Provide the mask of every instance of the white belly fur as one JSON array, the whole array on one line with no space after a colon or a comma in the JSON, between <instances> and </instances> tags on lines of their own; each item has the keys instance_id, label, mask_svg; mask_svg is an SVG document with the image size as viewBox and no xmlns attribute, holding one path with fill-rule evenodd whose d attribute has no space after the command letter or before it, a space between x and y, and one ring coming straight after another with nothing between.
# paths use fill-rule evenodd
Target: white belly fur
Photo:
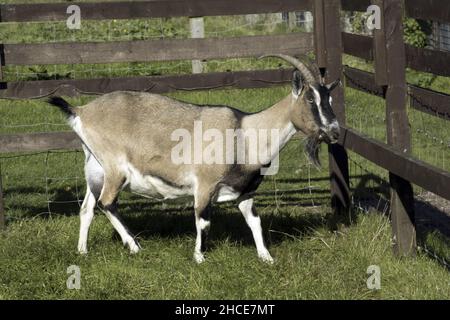
<instances>
[{"instance_id":1,"label":"white belly fur","mask_svg":"<svg viewBox=\"0 0 450 320\"><path fill-rule=\"evenodd\" d=\"M126 176L126 180L125 187L127 187L133 192L142 196L155 198L172 199L185 196L194 196L195 177L191 181L187 178L185 182L188 186L180 188L175 187L164 182L164 181L157 177L149 175L142 175L133 165L128 162L124 162L122 168ZM223 185L219 190L216 202L223 202L236 200L241 194L228 185ZM90 157L86 167L86 173L92 180L98 176L103 181L103 169L94 157Z\"/></svg>"},{"instance_id":2,"label":"white belly fur","mask_svg":"<svg viewBox=\"0 0 450 320\"><path fill-rule=\"evenodd\" d=\"M126 186L127 184L131 191L144 196L155 197L161 197L165 199L174 199L183 196L193 195L193 187L186 187L178 188L168 184L159 178L154 176L148 175L143 175L135 168L129 163L126 163L124 168L127 175L126 177L127 179Z\"/></svg>"},{"instance_id":3,"label":"white belly fur","mask_svg":"<svg viewBox=\"0 0 450 320\"><path fill-rule=\"evenodd\" d=\"M217 202L223 202L235 200L240 196L240 193L236 192L232 187L225 185L219 189L217 200Z\"/></svg>"}]
</instances>

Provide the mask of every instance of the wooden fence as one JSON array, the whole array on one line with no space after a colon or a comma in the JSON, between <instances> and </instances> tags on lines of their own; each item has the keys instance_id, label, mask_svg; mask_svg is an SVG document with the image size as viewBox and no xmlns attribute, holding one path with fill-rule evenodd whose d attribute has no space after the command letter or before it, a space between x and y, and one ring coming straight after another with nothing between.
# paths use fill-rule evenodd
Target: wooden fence
<instances>
[{"instance_id":1,"label":"wooden fence","mask_svg":"<svg viewBox=\"0 0 450 320\"><path fill-rule=\"evenodd\" d=\"M450 53L416 48L403 44L402 18L405 12L410 17L450 23L450 2L446 0L265 0L252 1L220 0L157 0L145 2L79 3L84 19L121 19L162 17L234 15L254 13L267 13L309 10L314 15L314 32L269 36L195 39L127 41L99 43L0 44L1 65L100 63L134 61L155 61L250 57L271 53L299 54L314 51L319 66L331 81L342 76L347 86L386 98L387 132L388 144L377 141L345 126L344 89L339 88L333 92L334 109L343 129L339 144L329 146L329 160L332 206L336 215L348 215L350 208L349 178L347 148L389 171L391 190L391 211L396 253L400 255L415 255L416 242L412 183L450 200L450 173L416 159L410 155L411 138L406 110L408 94L411 107L450 121L450 96L406 84L405 67L445 76L450 76ZM247 88L259 88L289 83L292 69L268 70L143 77L134 77L5 82L0 84L0 98L26 98L44 96L54 93L72 95L89 92L105 93L117 90L144 90L157 93L163 93L181 89L198 90L224 87ZM36 151L79 148L80 143L75 134L68 132L0 135L0 152ZM0 5L0 21L11 22L58 20L66 20L66 4ZM378 4L382 10L382 29L375 31L374 37L342 33L340 26L341 11L365 11L370 4ZM375 61L375 74L342 66L342 53ZM0 188L0 212L2 207Z\"/></svg>"}]
</instances>

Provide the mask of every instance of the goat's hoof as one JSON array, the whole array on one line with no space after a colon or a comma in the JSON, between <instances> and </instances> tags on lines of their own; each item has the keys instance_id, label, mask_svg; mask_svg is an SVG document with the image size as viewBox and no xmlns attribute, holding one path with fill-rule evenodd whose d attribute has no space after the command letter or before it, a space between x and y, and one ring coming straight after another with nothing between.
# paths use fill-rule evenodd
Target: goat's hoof
<instances>
[{"instance_id":1,"label":"goat's hoof","mask_svg":"<svg viewBox=\"0 0 450 320\"><path fill-rule=\"evenodd\" d=\"M271 256L270 253L266 252L264 253L258 254L259 258L264 262L271 265L274 264L274 260Z\"/></svg>"},{"instance_id":2,"label":"goat's hoof","mask_svg":"<svg viewBox=\"0 0 450 320\"><path fill-rule=\"evenodd\" d=\"M140 251L140 247L139 244L138 244L134 241L133 241L128 244L130 251L131 254L136 254Z\"/></svg>"},{"instance_id":3,"label":"goat's hoof","mask_svg":"<svg viewBox=\"0 0 450 320\"><path fill-rule=\"evenodd\" d=\"M205 261L204 255L201 253L194 253L194 259L197 264L201 264L202 263Z\"/></svg>"},{"instance_id":4,"label":"goat's hoof","mask_svg":"<svg viewBox=\"0 0 450 320\"><path fill-rule=\"evenodd\" d=\"M88 253L87 249L85 245L79 245L78 248L78 253L81 255L86 255Z\"/></svg>"}]
</instances>

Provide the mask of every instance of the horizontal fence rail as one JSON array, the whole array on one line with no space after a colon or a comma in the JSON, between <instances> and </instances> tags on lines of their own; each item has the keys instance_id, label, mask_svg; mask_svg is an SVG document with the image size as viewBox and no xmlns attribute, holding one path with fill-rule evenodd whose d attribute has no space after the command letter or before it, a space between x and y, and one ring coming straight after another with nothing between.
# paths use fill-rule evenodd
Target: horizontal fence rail
<instances>
[{"instance_id":1,"label":"horizontal fence rail","mask_svg":"<svg viewBox=\"0 0 450 320\"><path fill-rule=\"evenodd\" d=\"M442 22L450 22L450 1L446 0L405 0L405 5L406 15L412 18L437 21ZM366 11L371 4L371 0L341 0L342 4L342 9L346 11Z\"/></svg>"},{"instance_id":2,"label":"horizontal fence rail","mask_svg":"<svg viewBox=\"0 0 450 320\"><path fill-rule=\"evenodd\" d=\"M4 134L0 135L0 153L19 152L31 152L66 149L64 150L81 149L81 141L74 132L47 132L45 133L36 133L14 134Z\"/></svg>"},{"instance_id":3,"label":"horizontal fence rail","mask_svg":"<svg viewBox=\"0 0 450 320\"><path fill-rule=\"evenodd\" d=\"M418 48L408 45L405 46L406 52L406 62L407 66L418 71L426 72L444 76L450 76L450 52ZM371 37L348 33L344 33L342 34L344 49L344 53L351 55L367 60L374 60L373 38Z\"/></svg>"},{"instance_id":4,"label":"horizontal fence rail","mask_svg":"<svg viewBox=\"0 0 450 320\"><path fill-rule=\"evenodd\" d=\"M222 88L226 87L241 88L263 88L281 84L285 84L291 81L293 69L279 69L275 70L266 70L194 74L159 76L144 76L90 79L45 80L37 81L29 81L9 82L4 84L3 90L0 90L0 98L38 98L48 96L54 94L73 96L81 94L102 94L119 90L144 91L154 93L165 93L177 90L200 90Z\"/></svg>"},{"instance_id":5,"label":"horizontal fence rail","mask_svg":"<svg viewBox=\"0 0 450 320\"><path fill-rule=\"evenodd\" d=\"M431 90L415 86L409 85L409 93L411 97L410 102L411 107L426 113L448 120L450 120L450 95L445 94Z\"/></svg>"},{"instance_id":6,"label":"horizontal fence rail","mask_svg":"<svg viewBox=\"0 0 450 320\"><path fill-rule=\"evenodd\" d=\"M374 139L368 137L356 131L341 125L341 134L338 142L347 149L353 151L377 165L407 180L450 201L450 173L433 166L403 153L388 145Z\"/></svg>"},{"instance_id":7,"label":"horizontal fence rail","mask_svg":"<svg viewBox=\"0 0 450 320\"><path fill-rule=\"evenodd\" d=\"M449 95L432 90L408 84L408 93L410 97L410 106L415 109L443 119L450 120L450 95ZM375 81L375 74L357 69L346 66L344 72L346 83L348 87L374 95L384 98L384 92L382 87L377 85Z\"/></svg>"},{"instance_id":8,"label":"horizontal fence rail","mask_svg":"<svg viewBox=\"0 0 450 320\"><path fill-rule=\"evenodd\" d=\"M3 60L5 65L20 65L73 64L129 62L164 61L200 59L210 59L248 57L256 57L270 52L274 53L297 54L310 52L314 48L312 33L293 33L289 34L266 36L248 36L224 38L183 39L143 40L135 41L93 42L57 43L33 44L3 44Z\"/></svg>"},{"instance_id":9,"label":"horizontal fence rail","mask_svg":"<svg viewBox=\"0 0 450 320\"><path fill-rule=\"evenodd\" d=\"M240 0L197 0L193 1L183 0L155 0L151 1L110 2L88 3L79 3L75 2L65 3L23 4L6 4L0 5L0 22L16 22L35 21L64 20L68 18L66 11L69 5L79 5L82 19L92 20L111 19L129 19L190 16L188 17L203 16L239 15L311 10L312 6L311 0L285 0L281 1L275 0L242 1Z\"/></svg>"}]
</instances>

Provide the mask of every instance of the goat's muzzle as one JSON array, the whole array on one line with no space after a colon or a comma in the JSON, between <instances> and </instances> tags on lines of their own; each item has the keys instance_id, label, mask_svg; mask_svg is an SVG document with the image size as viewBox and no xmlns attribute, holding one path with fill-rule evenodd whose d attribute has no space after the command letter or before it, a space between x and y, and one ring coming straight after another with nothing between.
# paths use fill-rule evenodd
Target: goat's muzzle
<instances>
[{"instance_id":1,"label":"goat's muzzle","mask_svg":"<svg viewBox=\"0 0 450 320\"><path fill-rule=\"evenodd\" d=\"M337 122L333 122L333 123L327 126L320 129L319 135L319 139L324 142L329 144L333 144L337 143L339 138L340 132L340 128Z\"/></svg>"}]
</instances>

